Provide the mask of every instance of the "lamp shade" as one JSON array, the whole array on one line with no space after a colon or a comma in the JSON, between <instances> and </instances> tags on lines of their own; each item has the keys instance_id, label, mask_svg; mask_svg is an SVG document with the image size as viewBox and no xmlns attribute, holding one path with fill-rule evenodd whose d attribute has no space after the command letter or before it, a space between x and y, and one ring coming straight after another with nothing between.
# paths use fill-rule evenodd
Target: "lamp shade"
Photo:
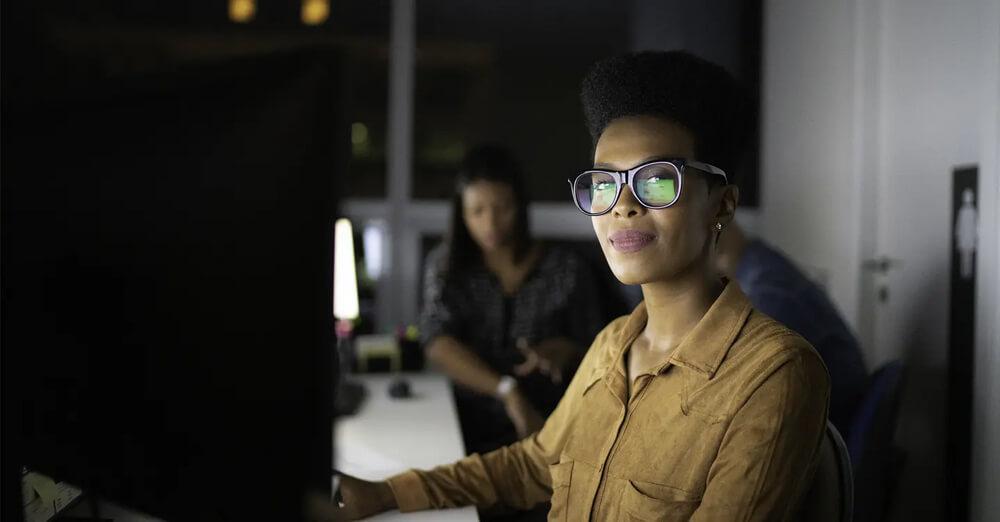
<instances>
[{"instance_id":1,"label":"lamp shade","mask_svg":"<svg viewBox=\"0 0 1000 522\"><path fill-rule=\"evenodd\" d=\"M359 306L352 224L348 219L342 218L337 220L335 224L334 265L333 312L336 319L343 320L352 320L357 318L359 314Z\"/></svg>"}]
</instances>

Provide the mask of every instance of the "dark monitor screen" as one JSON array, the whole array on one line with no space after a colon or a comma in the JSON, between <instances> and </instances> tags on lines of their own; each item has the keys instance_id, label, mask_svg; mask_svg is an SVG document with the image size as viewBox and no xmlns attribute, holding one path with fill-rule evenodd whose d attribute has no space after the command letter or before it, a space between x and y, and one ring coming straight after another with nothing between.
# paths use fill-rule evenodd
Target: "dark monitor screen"
<instances>
[{"instance_id":1,"label":"dark monitor screen","mask_svg":"<svg viewBox=\"0 0 1000 522\"><path fill-rule=\"evenodd\" d=\"M5 521L19 503L9 495L22 465L83 488L85 492L170 520L297 520L304 490L328 488L331 457L332 332L331 301L332 231L339 164L336 55L312 50L185 67L180 70L46 86L43 93L21 90L5 94L3 140L3 314Z\"/></svg>"}]
</instances>

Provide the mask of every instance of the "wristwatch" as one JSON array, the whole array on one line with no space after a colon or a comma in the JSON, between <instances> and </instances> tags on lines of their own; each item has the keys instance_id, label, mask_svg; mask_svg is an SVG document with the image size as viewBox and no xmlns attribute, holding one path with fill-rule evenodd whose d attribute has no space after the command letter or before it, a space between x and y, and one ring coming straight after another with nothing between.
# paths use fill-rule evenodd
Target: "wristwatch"
<instances>
[{"instance_id":1,"label":"wristwatch","mask_svg":"<svg viewBox=\"0 0 1000 522\"><path fill-rule=\"evenodd\" d=\"M504 399L517 387L517 382L515 378L506 374L500 378L494 394L500 399Z\"/></svg>"}]
</instances>

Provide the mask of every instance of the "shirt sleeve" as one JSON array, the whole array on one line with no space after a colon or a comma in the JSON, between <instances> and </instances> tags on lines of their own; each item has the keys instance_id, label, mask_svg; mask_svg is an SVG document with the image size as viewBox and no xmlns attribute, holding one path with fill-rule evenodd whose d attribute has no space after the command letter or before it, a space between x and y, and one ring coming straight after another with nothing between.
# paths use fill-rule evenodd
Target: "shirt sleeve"
<instances>
[{"instance_id":1,"label":"shirt sleeve","mask_svg":"<svg viewBox=\"0 0 1000 522\"><path fill-rule=\"evenodd\" d=\"M419 322L420 338L422 345L426 346L436 337L443 335L458 336L459 319L456 312L456 307L447 294L444 275L440 262L444 252L439 249L431 252L426 259L423 280L423 289L422 304Z\"/></svg>"},{"instance_id":2,"label":"shirt sleeve","mask_svg":"<svg viewBox=\"0 0 1000 522\"><path fill-rule=\"evenodd\" d=\"M406 512L474 505L487 508L499 503L518 509L528 509L551 498L552 484L549 467L557 463L576 419L580 398L583 394L586 378L592 373L596 350L591 348L557 407L539 432L513 444L484 455L474 454L455 463L438 467L428 471L411 470L390 478L388 482L393 492L400 510ZM594 343L596 348L600 341L599 337Z\"/></svg>"},{"instance_id":3,"label":"shirt sleeve","mask_svg":"<svg viewBox=\"0 0 1000 522\"><path fill-rule=\"evenodd\" d=\"M733 418L709 473L705 493L692 521L726 520L737 521L767 521L792 519L799 500L809 483L826 426L830 379L822 362L811 349L806 348L783 363L759 384Z\"/></svg>"}]
</instances>

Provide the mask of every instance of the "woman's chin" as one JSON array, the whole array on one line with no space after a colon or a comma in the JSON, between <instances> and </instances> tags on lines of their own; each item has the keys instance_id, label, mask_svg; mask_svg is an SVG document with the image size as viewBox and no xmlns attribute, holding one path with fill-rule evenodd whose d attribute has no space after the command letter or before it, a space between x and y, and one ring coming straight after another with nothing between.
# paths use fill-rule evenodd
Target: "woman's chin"
<instances>
[{"instance_id":1,"label":"woman's chin","mask_svg":"<svg viewBox=\"0 0 1000 522\"><path fill-rule=\"evenodd\" d=\"M612 271L618 280L625 285L638 285L650 282L653 278L653 275L641 270L637 270L631 267L612 267Z\"/></svg>"},{"instance_id":2,"label":"woman's chin","mask_svg":"<svg viewBox=\"0 0 1000 522\"><path fill-rule=\"evenodd\" d=\"M484 254L490 254L495 253L500 250L503 246L502 242L496 241L478 241L478 245Z\"/></svg>"}]
</instances>

